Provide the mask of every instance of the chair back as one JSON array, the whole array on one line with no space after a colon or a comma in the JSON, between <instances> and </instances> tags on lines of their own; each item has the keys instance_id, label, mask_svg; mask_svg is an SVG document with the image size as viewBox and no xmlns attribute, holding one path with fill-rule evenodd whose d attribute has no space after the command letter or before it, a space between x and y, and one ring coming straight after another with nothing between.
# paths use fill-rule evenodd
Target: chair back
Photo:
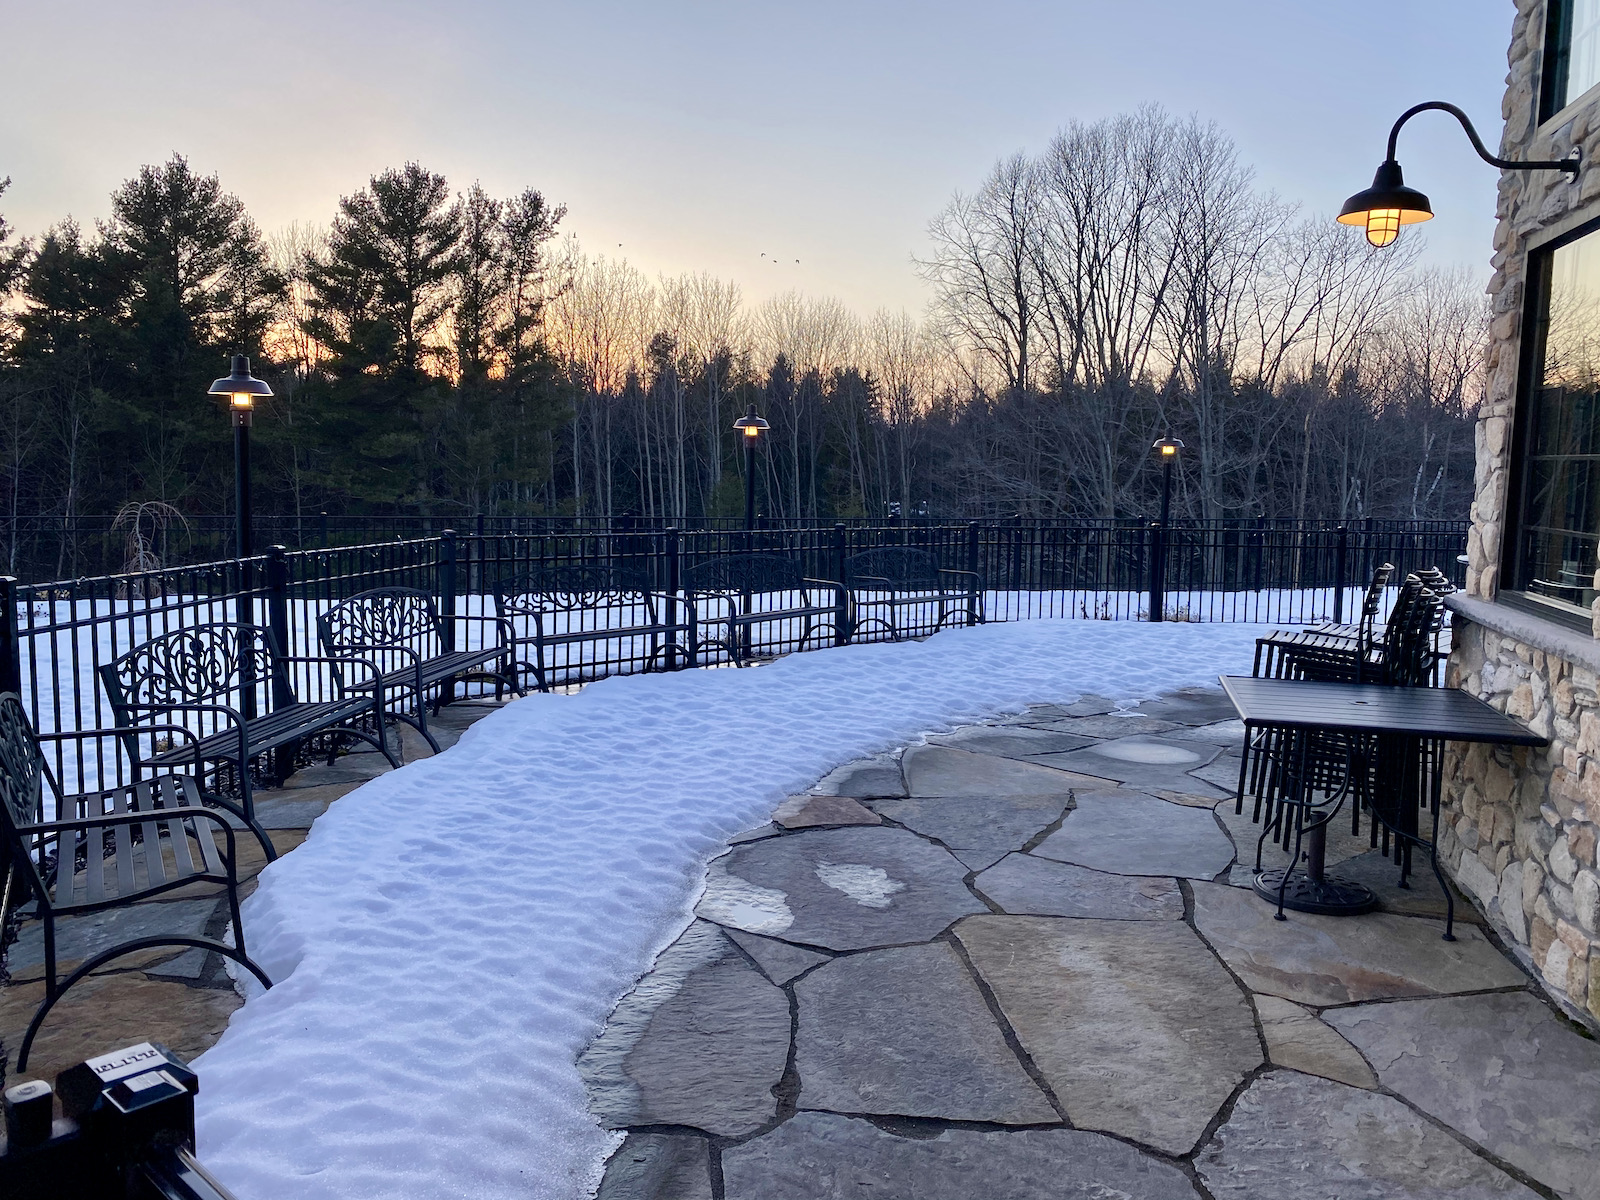
<instances>
[{"instance_id":1,"label":"chair back","mask_svg":"<svg viewBox=\"0 0 1600 1200\"><path fill-rule=\"evenodd\" d=\"M41 866L20 830L43 821L43 789L47 771L35 731L17 693L0 693L0 835L0 850L16 867L40 903L49 903Z\"/></svg>"},{"instance_id":2,"label":"chair back","mask_svg":"<svg viewBox=\"0 0 1600 1200\"><path fill-rule=\"evenodd\" d=\"M328 657L358 656L374 663L385 674L404 671L415 666L417 660L428 661L444 652L442 624L433 597L423 590L399 587L384 587L361 592L335 604L318 617L319 642Z\"/></svg>"},{"instance_id":3,"label":"chair back","mask_svg":"<svg viewBox=\"0 0 1600 1200\"><path fill-rule=\"evenodd\" d=\"M563 613L580 620L593 619L598 613L619 610L624 612L640 608L647 614L647 623L656 623L656 595L647 576L634 569L596 564L567 563L544 566L511 578L495 589L498 615L506 617Z\"/></svg>"},{"instance_id":4,"label":"chair back","mask_svg":"<svg viewBox=\"0 0 1600 1200\"><path fill-rule=\"evenodd\" d=\"M799 562L779 555L752 553L717 557L692 566L684 572L684 588L686 592L710 595L727 595L745 592L760 593L800 591L804 589L804 578Z\"/></svg>"},{"instance_id":5,"label":"chair back","mask_svg":"<svg viewBox=\"0 0 1600 1200\"><path fill-rule=\"evenodd\" d=\"M1423 586L1417 576L1409 576L1402 596L1410 595L1403 611L1397 601L1396 609L1400 619L1392 612L1386 632L1383 668L1384 682L1396 686L1420 687L1435 685L1437 674L1433 655L1434 641L1443 619L1443 599Z\"/></svg>"},{"instance_id":6,"label":"chair back","mask_svg":"<svg viewBox=\"0 0 1600 1200\"><path fill-rule=\"evenodd\" d=\"M273 635L266 627L233 623L210 623L176 629L141 644L99 669L103 685L119 726L170 722L170 717L140 706L208 704L224 705L248 715L272 710L274 693L293 701L294 696ZM202 720L201 727L209 729L216 723Z\"/></svg>"},{"instance_id":7,"label":"chair back","mask_svg":"<svg viewBox=\"0 0 1600 1200\"><path fill-rule=\"evenodd\" d=\"M854 554L845 560L845 586L854 587L858 579L873 580L887 580L896 590L910 590L939 589L941 585L937 562L930 552L914 547L892 546L873 549Z\"/></svg>"}]
</instances>

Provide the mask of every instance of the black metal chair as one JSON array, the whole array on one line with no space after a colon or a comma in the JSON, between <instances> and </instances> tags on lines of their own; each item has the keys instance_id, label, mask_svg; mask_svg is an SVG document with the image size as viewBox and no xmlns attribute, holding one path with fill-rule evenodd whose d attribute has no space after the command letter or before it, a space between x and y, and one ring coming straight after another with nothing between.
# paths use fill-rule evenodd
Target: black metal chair
<instances>
[{"instance_id":1,"label":"black metal chair","mask_svg":"<svg viewBox=\"0 0 1600 1200\"><path fill-rule=\"evenodd\" d=\"M517 576L495 589L496 614L512 628L511 646L527 650L527 657L513 657L514 670L520 675L533 675L538 691L548 691L560 656L568 673L584 674L583 648L599 643L618 642L631 659L634 640L645 639L644 670L675 668L678 656L693 665L689 620L677 619L678 597L655 589L643 573L616 566L573 563L544 566ZM571 663L572 649L577 650L578 662Z\"/></svg>"},{"instance_id":2,"label":"black metal chair","mask_svg":"<svg viewBox=\"0 0 1600 1200\"><path fill-rule=\"evenodd\" d=\"M102 667L99 673L129 758L136 768L191 768L199 777L209 762L232 765L241 801L236 808L217 789L205 793L206 800L231 808L265 841L255 815L251 764L266 753L283 752L274 774L280 780L290 773L292 756L304 741L331 731L374 744L396 768L401 763L388 749L383 733L384 678L372 662L357 658L290 657L282 654L270 629L246 624L212 623L185 627L151 639ZM287 671L290 662L329 668L337 698L325 701L301 702ZM152 723L179 713L201 727L194 738L181 745L164 746L148 737ZM341 686L343 669L358 666L370 674L358 687ZM367 718L375 724L375 733L360 727ZM338 747L329 746L330 763Z\"/></svg>"},{"instance_id":3,"label":"black metal chair","mask_svg":"<svg viewBox=\"0 0 1600 1200\"><path fill-rule=\"evenodd\" d=\"M33 902L43 933L45 996L32 1017L20 1047L15 1069L25 1070L32 1044L47 1014L70 988L106 963L128 954L157 947L182 946L217 952L241 964L270 989L273 981L246 954L238 891L236 834L225 815L203 805L193 776L167 773L127 785L76 795L64 794L40 750L41 741L108 736L126 738L125 729L38 735L15 692L0 694L0 831L7 860ZM236 945L185 934L156 934L128 940L88 957L63 979L58 977L56 921L60 918L128 906L190 884L210 882L225 887ZM45 784L53 795L55 814L74 813L65 819L43 820Z\"/></svg>"},{"instance_id":4,"label":"black metal chair","mask_svg":"<svg viewBox=\"0 0 1600 1200\"><path fill-rule=\"evenodd\" d=\"M1393 564L1384 563L1374 570L1364 597L1359 620L1354 624L1326 622L1307 629L1278 631L1257 640L1253 674L1258 677L1335 679L1359 682L1370 672L1380 629L1378 620L1385 592L1394 571Z\"/></svg>"},{"instance_id":5,"label":"black metal chair","mask_svg":"<svg viewBox=\"0 0 1600 1200\"><path fill-rule=\"evenodd\" d=\"M724 649L735 665L746 666L751 657L755 627L779 625L779 640L800 647L819 634L830 633L835 644L844 644L849 638L846 589L838 582L805 578L798 562L778 555L753 553L717 557L685 570L683 588L688 607L690 644L697 662L704 663L716 649ZM799 637L792 636L797 622ZM720 627L720 636L710 632Z\"/></svg>"},{"instance_id":6,"label":"black metal chair","mask_svg":"<svg viewBox=\"0 0 1600 1200\"><path fill-rule=\"evenodd\" d=\"M453 695L456 681L475 678L490 680L520 696L524 694L512 661L513 631L508 620L498 616L440 615L431 594L413 588L385 587L367 590L334 604L318 617L319 640L325 654L336 660L352 655L381 672L380 683L390 706L387 714L414 726L437 754L441 747L427 726L427 696L434 692L434 715ZM494 629L494 642L474 648L456 648L453 623L478 624ZM400 711L399 706L409 699L414 715ZM346 683L345 690L355 690L368 685Z\"/></svg>"},{"instance_id":7,"label":"black metal chair","mask_svg":"<svg viewBox=\"0 0 1600 1200\"><path fill-rule=\"evenodd\" d=\"M901 614L937 609L937 617L933 622L911 620L912 629L939 630L952 620L976 625L984 621L980 577L974 572L940 568L932 554L918 547L892 546L864 551L845 559L844 582L850 601L850 632L852 638L874 626L887 631L895 642L908 635Z\"/></svg>"}]
</instances>

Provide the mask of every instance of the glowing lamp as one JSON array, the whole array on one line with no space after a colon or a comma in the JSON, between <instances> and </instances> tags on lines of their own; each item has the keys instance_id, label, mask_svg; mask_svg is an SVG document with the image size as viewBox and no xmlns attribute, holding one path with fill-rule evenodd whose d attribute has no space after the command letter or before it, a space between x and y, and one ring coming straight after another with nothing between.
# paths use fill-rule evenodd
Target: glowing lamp
<instances>
[{"instance_id":1,"label":"glowing lamp","mask_svg":"<svg viewBox=\"0 0 1600 1200\"><path fill-rule=\"evenodd\" d=\"M251 375L248 357L244 355L235 355L232 359L232 370L230 375L213 381L207 393L211 395L225 395L229 397L229 406L234 415L234 424L248 425L257 395L270 398L273 394L269 385Z\"/></svg>"},{"instance_id":2,"label":"glowing lamp","mask_svg":"<svg viewBox=\"0 0 1600 1200\"><path fill-rule=\"evenodd\" d=\"M760 437L762 433L769 429L769 424L757 414L755 406L751 405L744 416L737 419L733 424L733 428L741 433L748 442L752 442Z\"/></svg>"},{"instance_id":3,"label":"glowing lamp","mask_svg":"<svg viewBox=\"0 0 1600 1200\"><path fill-rule=\"evenodd\" d=\"M1160 459L1168 461L1176 459L1185 446L1181 440L1168 436L1156 441L1152 446L1152 450Z\"/></svg>"},{"instance_id":4,"label":"glowing lamp","mask_svg":"<svg viewBox=\"0 0 1600 1200\"><path fill-rule=\"evenodd\" d=\"M1371 187L1350 197L1345 203L1337 219L1342 224L1364 227L1368 242L1375 247L1384 247L1396 241L1402 225L1417 223L1431 219L1433 214L1430 202L1426 195L1405 185L1400 165L1391 159L1380 164Z\"/></svg>"}]
</instances>

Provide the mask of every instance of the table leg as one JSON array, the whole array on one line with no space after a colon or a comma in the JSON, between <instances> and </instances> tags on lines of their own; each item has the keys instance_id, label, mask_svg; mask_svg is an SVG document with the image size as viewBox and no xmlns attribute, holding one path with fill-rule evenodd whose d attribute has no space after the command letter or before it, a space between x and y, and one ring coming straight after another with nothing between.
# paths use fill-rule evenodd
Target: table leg
<instances>
[{"instance_id":1,"label":"table leg","mask_svg":"<svg viewBox=\"0 0 1600 1200\"><path fill-rule=\"evenodd\" d=\"M1360 883L1329 875L1326 870L1326 836L1328 824L1336 817L1354 784L1358 770L1366 769L1353 745L1347 745L1347 764L1345 782L1336 804L1302 827L1295 840L1294 863L1305 862L1304 870L1296 871L1295 867L1257 872L1251 887L1259 895L1277 905L1276 920L1286 920L1284 909L1328 915L1356 915L1371 911L1379 905L1377 895ZM1303 769L1300 773L1300 786L1309 795L1309 782Z\"/></svg>"}]
</instances>

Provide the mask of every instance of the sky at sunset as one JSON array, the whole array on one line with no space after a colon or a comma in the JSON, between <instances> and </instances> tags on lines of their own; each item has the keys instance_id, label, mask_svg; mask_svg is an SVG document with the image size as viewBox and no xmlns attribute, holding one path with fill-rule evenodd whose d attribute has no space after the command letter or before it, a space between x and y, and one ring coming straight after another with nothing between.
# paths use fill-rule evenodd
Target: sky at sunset
<instances>
[{"instance_id":1,"label":"sky at sunset","mask_svg":"<svg viewBox=\"0 0 1600 1200\"><path fill-rule=\"evenodd\" d=\"M1000 154L1041 149L1059 126L1156 103L1220 123L1265 185L1311 212L1328 213L1371 180L1393 117L1420 99L1448 99L1465 107L1496 143L1513 6L1510 0L1172 0L754 3L496 0L231 3L227 0L0 0L0 176L14 179L0 209L29 235L69 213L84 221L107 215L109 191L144 164L180 152L241 197L263 228L332 218L337 200L383 168L414 158L463 187L476 178L499 196L533 185L570 208L566 227L592 252L624 256L649 273L706 270L738 282L752 302L790 288L839 298L857 309L925 306L912 258L926 252L925 224L955 190L973 188ZM1431 260L1467 264L1487 277L1497 173L1480 163L1453 122L1436 113L1409 124L1399 147L1408 182L1431 195L1438 218L1426 229Z\"/></svg>"}]
</instances>

